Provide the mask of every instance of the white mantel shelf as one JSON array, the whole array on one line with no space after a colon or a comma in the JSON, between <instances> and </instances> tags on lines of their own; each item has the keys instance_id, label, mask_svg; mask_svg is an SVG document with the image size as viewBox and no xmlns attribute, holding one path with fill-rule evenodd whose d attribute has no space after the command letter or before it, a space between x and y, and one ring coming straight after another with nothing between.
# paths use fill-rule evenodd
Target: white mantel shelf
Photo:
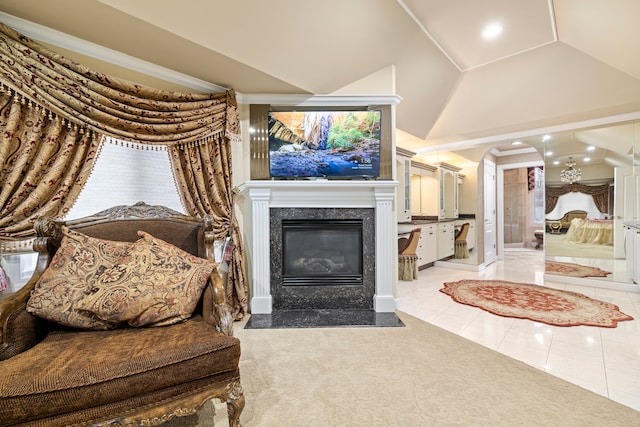
<instances>
[{"instance_id":1,"label":"white mantel shelf","mask_svg":"<svg viewBox=\"0 0 640 427\"><path fill-rule=\"evenodd\" d=\"M240 190L250 203L250 212L249 219L251 226L247 236L250 243L248 248L252 266L250 310L254 314L270 314L272 310L272 300L270 286L270 208L375 208L376 255L375 292L373 304L375 312L394 312L396 308L396 298L394 294L394 262L397 245L393 227L395 220L393 208L398 181L386 180L318 180L264 180L248 181L240 186Z\"/></svg>"}]
</instances>

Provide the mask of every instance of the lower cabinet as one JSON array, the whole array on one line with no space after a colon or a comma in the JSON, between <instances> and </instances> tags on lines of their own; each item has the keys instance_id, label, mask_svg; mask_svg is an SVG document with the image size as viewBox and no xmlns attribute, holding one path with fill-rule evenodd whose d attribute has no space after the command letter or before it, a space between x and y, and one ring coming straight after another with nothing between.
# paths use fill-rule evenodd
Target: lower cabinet
<instances>
[{"instance_id":1,"label":"lower cabinet","mask_svg":"<svg viewBox=\"0 0 640 427\"><path fill-rule=\"evenodd\" d=\"M427 224L422 227L420 242L423 246L423 251L422 253L423 257L420 261L420 266L435 262L437 259L437 224Z\"/></svg>"},{"instance_id":2,"label":"lower cabinet","mask_svg":"<svg viewBox=\"0 0 640 427\"><path fill-rule=\"evenodd\" d=\"M421 230L419 241L416 250L416 254L418 257L418 264L421 269L436 261L453 256L454 252L454 241L455 229L453 220L447 222L416 224L412 224L402 223L398 224L398 233L405 238L414 228L420 228Z\"/></svg>"},{"instance_id":3,"label":"lower cabinet","mask_svg":"<svg viewBox=\"0 0 640 427\"><path fill-rule=\"evenodd\" d=\"M633 278L635 283L640 284L640 228L635 227L635 236L634 241L633 256L635 264L634 272Z\"/></svg>"},{"instance_id":4,"label":"lower cabinet","mask_svg":"<svg viewBox=\"0 0 640 427\"><path fill-rule=\"evenodd\" d=\"M416 255L418 256L418 264L420 268L423 268L429 264L435 262L437 259L437 226L434 222L433 224L398 224L398 232L403 234L405 236L412 230L419 227L421 230L419 241L416 251Z\"/></svg>"},{"instance_id":5,"label":"lower cabinet","mask_svg":"<svg viewBox=\"0 0 640 427\"><path fill-rule=\"evenodd\" d=\"M448 222L442 222L438 223L437 228L437 259L440 260L454 255L454 221Z\"/></svg>"},{"instance_id":6,"label":"lower cabinet","mask_svg":"<svg viewBox=\"0 0 640 427\"><path fill-rule=\"evenodd\" d=\"M626 256L627 273L629 277L636 281L636 272L637 266L635 257L636 257L635 250L636 252L636 228L625 225L624 228L625 248Z\"/></svg>"}]
</instances>

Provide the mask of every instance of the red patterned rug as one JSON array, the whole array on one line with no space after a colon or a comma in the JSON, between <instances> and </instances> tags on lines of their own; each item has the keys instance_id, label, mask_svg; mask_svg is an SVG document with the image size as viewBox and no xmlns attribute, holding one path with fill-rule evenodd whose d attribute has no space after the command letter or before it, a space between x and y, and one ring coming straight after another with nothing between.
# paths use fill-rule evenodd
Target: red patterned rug
<instances>
[{"instance_id":1,"label":"red patterned rug","mask_svg":"<svg viewBox=\"0 0 640 427\"><path fill-rule=\"evenodd\" d=\"M615 328L619 321L634 320L631 316L622 313L616 305L590 298L582 294L569 291L560 290L537 285L495 280L462 280L455 282L446 282L440 291L452 297L456 302L476 307L497 315L531 320L557 326L575 326L582 325Z\"/></svg>"},{"instance_id":2,"label":"red patterned rug","mask_svg":"<svg viewBox=\"0 0 640 427\"><path fill-rule=\"evenodd\" d=\"M612 273L596 267L584 266L579 264L553 261L545 261L545 273L557 275L576 277L605 277Z\"/></svg>"}]
</instances>

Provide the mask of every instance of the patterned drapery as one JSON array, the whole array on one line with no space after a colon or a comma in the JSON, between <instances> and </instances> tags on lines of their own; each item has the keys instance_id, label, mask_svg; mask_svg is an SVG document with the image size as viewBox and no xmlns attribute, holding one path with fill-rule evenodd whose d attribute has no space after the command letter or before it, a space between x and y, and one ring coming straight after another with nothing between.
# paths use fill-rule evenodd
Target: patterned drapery
<instances>
[{"instance_id":1,"label":"patterned drapery","mask_svg":"<svg viewBox=\"0 0 640 427\"><path fill-rule=\"evenodd\" d=\"M142 86L98 72L74 62L50 50L10 28L0 23L0 73L3 83L57 115L79 126L119 139L164 145L196 141L221 132L231 140L239 139L239 123L235 120L228 120L227 101L230 93L195 94L165 91Z\"/></svg>"},{"instance_id":2,"label":"patterned drapery","mask_svg":"<svg viewBox=\"0 0 640 427\"><path fill-rule=\"evenodd\" d=\"M244 248L234 212L234 197L236 192L232 190L231 149L222 136L214 136L205 144L177 144L169 147L176 182L184 205L189 214L196 216L212 215L214 219L214 234L219 241L229 237L232 247L226 293L228 299L227 303L232 310L232 314L236 320L242 319L248 311L248 285L246 277Z\"/></svg>"},{"instance_id":3,"label":"patterned drapery","mask_svg":"<svg viewBox=\"0 0 640 427\"><path fill-rule=\"evenodd\" d=\"M545 201L546 205L545 212L547 214L553 211L557 203L560 196L571 192L578 192L593 196L592 197L596 206L600 212L608 212L608 201L610 188L609 184L592 186L574 183L557 187L553 187L547 186L545 190Z\"/></svg>"},{"instance_id":4,"label":"patterned drapery","mask_svg":"<svg viewBox=\"0 0 640 427\"><path fill-rule=\"evenodd\" d=\"M0 164L2 168L0 172L0 239L20 239L33 235L33 225L38 216L60 216L66 214L75 201L91 172L98 151L99 143L96 134L73 127L69 127L60 120L49 118L45 109L31 105L21 96L6 90L0 94Z\"/></svg>"},{"instance_id":5,"label":"patterned drapery","mask_svg":"<svg viewBox=\"0 0 640 427\"><path fill-rule=\"evenodd\" d=\"M3 134L0 149L2 164L0 203L0 238L19 238L33 235L32 223L39 215L64 216L75 200L91 171L100 140L105 136L137 143L168 146L171 153L190 152L189 156L172 155L174 175L190 177L182 182L197 183L201 186L178 185L182 198L190 214L200 216L208 212L217 218L220 235L227 232L231 223L236 251L232 278L237 319L247 312L247 285L242 244L233 212L230 141L240 141L240 128L234 91L206 94L170 92L137 85L90 69L66 58L0 23L0 89L11 95L2 98L3 117L0 129ZM19 98L20 114L13 111L13 94ZM17 121L20 128L14 132L10 131ZM193 173L203 176L193 178Z\"/></svg>"}]
</instances>

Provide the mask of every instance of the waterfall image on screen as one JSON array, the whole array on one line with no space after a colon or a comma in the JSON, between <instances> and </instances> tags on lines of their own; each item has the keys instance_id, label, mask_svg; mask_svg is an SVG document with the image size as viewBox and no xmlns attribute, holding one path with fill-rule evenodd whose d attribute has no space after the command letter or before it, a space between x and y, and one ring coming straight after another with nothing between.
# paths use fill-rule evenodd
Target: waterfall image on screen
<instances>
[{"instance_id":1,"label":"waterfall image on screen","mask_svg":"<svg viewBox=\"0 0 640 427\"><path fill-rule=\"evenodd\" d=\"M268 122L268 132L270 176L276 178L296 178L315 177L338 178L374 178L379 176L380 154L380 110L368 110L365 111L269 111Z\"/></svg>"}]
</instances>

